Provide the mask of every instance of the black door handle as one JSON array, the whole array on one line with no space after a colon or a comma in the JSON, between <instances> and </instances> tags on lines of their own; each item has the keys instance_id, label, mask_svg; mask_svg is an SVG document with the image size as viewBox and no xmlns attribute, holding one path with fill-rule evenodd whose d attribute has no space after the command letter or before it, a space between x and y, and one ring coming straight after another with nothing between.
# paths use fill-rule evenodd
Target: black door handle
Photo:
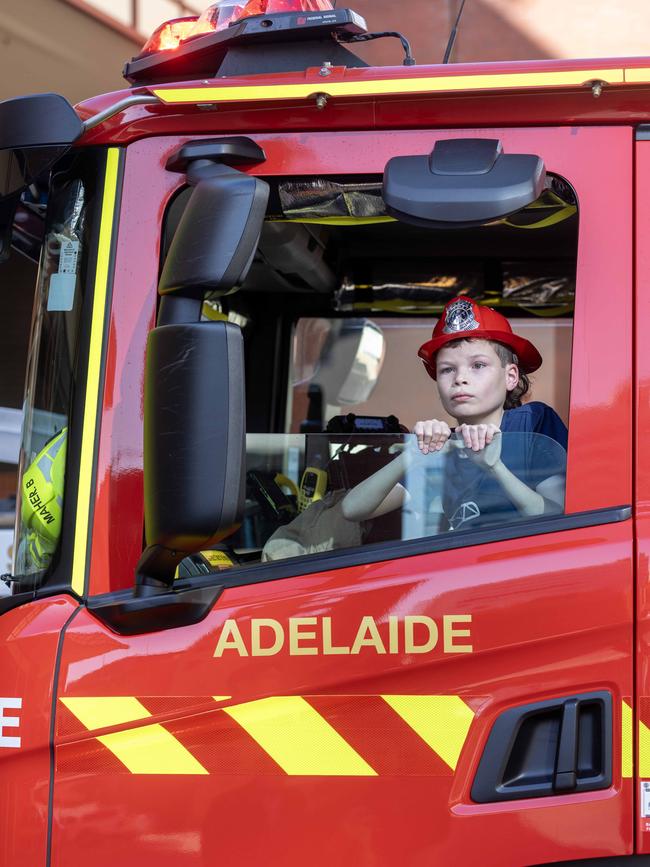
<instances>
[{"instance_id":1,"label":"black door handle","mask_svg":"<svg viewBox=\"0 0 650 867\"><path fill-rule=\"evenodd\" d=\"M577 698L571 698L564 702L562 709L561 725L556 767L553 784L553 788L558 792L574 791L577 784L578 734L578 707L579 703Z\"/></svg>"},{"instance_id":2,"label":"black door handle","mask_svg":"<svg viewBox=\"0 0 650 867\"><path fill-rule=\"evenodd\" d=\"M608 691L574 695L518 706L506 710L495 720L478 767L471 790L472 800L483 803L605 789L611 786L613 757L612 711L612 696Z\"/></svg>"}]
</instances>

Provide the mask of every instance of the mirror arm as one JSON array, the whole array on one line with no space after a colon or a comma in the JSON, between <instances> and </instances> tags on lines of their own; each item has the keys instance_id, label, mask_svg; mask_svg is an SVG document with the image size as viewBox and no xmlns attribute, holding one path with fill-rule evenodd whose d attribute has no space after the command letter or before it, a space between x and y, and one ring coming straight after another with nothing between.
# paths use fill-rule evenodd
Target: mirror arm
<instances>
[{"instance_id":1,"label":"mirror arm","mask_svg":"<svg viewBox=\"0 0 650 867\"><path fill-rule=\"evenodd\" d=\"M162 296L160 302L157 320L157 326L170 325L175 325L189 323L197 323L201 321L201 314L203 306L203 297L191 297L175 294Z\"/></svg>"},{"instance_id":2,"label":"mirror arm","mask_svg":"<svg viewBox=\"0 0 650 867\"><path fill-rule=\"evenodd\" d=\"M159 545L152 545L146 547L136 567L136 585L135 596L157 595L162 591L168 591L174 582L177 567L183 559L187 556L187 552L172 551Z\"/></svg>"}]
</instances>

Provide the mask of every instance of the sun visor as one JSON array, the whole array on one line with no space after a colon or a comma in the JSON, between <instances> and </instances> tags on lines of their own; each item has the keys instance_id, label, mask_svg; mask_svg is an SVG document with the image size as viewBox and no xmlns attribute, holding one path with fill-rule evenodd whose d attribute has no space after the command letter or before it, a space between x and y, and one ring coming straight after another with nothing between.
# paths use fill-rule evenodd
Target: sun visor
<instances>
[{"instance_id":1,"label":"sun visor","mask_svg":"<svg viewBox=\"0 0 650 867\"><path fill-rule=\"evenodd\" d=\"M539 197L545 187L546 173L542 158L529 154L504 154L501 141L492 139L456 139L438 141L430 155L397 157L391 159L385 167L383 197L388 212L403 222L439 228L448 228L482 225L509 215L529 205Z\"/></svg>"}]
</instances>

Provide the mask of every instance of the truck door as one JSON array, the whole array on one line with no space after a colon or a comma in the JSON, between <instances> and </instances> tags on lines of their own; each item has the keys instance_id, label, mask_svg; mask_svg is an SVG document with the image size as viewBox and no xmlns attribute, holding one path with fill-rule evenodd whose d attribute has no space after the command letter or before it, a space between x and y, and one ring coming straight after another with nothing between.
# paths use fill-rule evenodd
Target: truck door
<instances>
[{"instance_id":1,"label":"truck door","mask_svg":"<svg viewBox=\"0 0 650 867\"><path fill-rule=\"evenodd\" d=\"M637 742L636 782L638 786L637 838L638 852L650 853L650 766L648 748L650 741L649 691L648 672L648 630L649 616L647 592L648 572L648 499L650 468L648 450L646 446L648 426L650 422L648 403L648 377L649 361L643 338L649 303L647 289L650 270L646 232L650 215L647 199L650 165L650 138L647 126L639 126L636 132L635 152L636 168L636 281L635 316L637 333L636 340L636 366L637 374L635 403L637 407L636 431L635 435L637 468L636 473L637 507L636 533L637 547L637 626L636 651L638 658L636 677L635 735Z\"/></svg>"},{"instance_id":2,"label":"truck door","mask_svg":"<svg viewBox=\"0 0 650 867\"><path fill-rule=\"evenodd\" d=\"M12 575L4 575L0 593L0 859L3 864L46 865L48 858L53 787L52 720L56 711L55 684L65 629L79 612L84 587L99 386L99 370L113 238L113 221L120 189L118 150L97 149L68 156L54 167L48 199L32 323L22 435L17 527ZM38 226L41 207L35 207L22 214Z\"/></svg>"},{"instance_id":3,"label":"truck door","mask_svg":"<svg viewBox=\"0 0 650 867\"><path fill-rule=\"evenodd\" d=\"M128 147L122 225L118 244L86 605L64 632L56 694L51 864L136 862L161 867L184 864L444 864L527 865L629 854L634 848L632 756L633 663L632 400L632 129L588 128L463 130L254 137L269 157L255 172L270 177L380 176L393 156L429 153L435 140L469 137L500 139L506 153L534 154L575 192L579 214L574 301L559 303L560 315L573 308L572 360L556 371L556 381L570 387L565 512L458 532L413 530L399 538L372 544L360 536L343 546L265 562L252 543L212 552L213 572L188 578L182 587L214 592L201 620L174 627L169 605L152 600L147 619L123 617L142 537L141 435L144 340L152 321L161 224L156 220L179 182L150 168L164 164L179 142L147 140ZM305 435L270 424L249 430L249 465L280 471L306 454ZM422 418L427 416L432 385L413 356L395 392L422 389ZM251 348L260 378L278 361L272 354L264 364ZM342 444L323 433L331 458ZM247 313L254 318L254 292Z\"/></svg>"}]
</instances>

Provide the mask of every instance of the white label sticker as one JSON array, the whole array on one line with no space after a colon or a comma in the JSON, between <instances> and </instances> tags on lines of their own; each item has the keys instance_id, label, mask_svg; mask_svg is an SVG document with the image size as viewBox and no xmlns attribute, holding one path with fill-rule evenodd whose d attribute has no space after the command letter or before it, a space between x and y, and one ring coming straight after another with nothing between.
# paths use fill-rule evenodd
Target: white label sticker
<instances>
[{"instance_id":1,"label":"white label sticker","mask_svg":"<svg viewBox=\"0 0 650 867\"><path fill-rule=\"evenodd\" d=\"M71 239L63 239L61 246L58 273L63 274L76 274L77 270L77 263L80 247L80 241Z\"/></svg>"},{"instance_id":2,"label":"white label sticker","mask_svg":"<svg viewBox=\"0 0 650 867\"><path fill-rule=\"evenodd\" d=\"M51 276L50 280L47 303L47 311L62 312L73 310L76 284L77 277L75 273L56 273Z\"/></svg>"},{"instance_id":3,"label":"white label sticker","mask_svg":"<svg viewBox=\"0 0 650 867\"><path fill-rule=\"evenodd\" d=\"M640 799L641 813L642 818L646 818L650 816L650 782L641 782L641 795Z\"/></svg>"}]
</instances>

